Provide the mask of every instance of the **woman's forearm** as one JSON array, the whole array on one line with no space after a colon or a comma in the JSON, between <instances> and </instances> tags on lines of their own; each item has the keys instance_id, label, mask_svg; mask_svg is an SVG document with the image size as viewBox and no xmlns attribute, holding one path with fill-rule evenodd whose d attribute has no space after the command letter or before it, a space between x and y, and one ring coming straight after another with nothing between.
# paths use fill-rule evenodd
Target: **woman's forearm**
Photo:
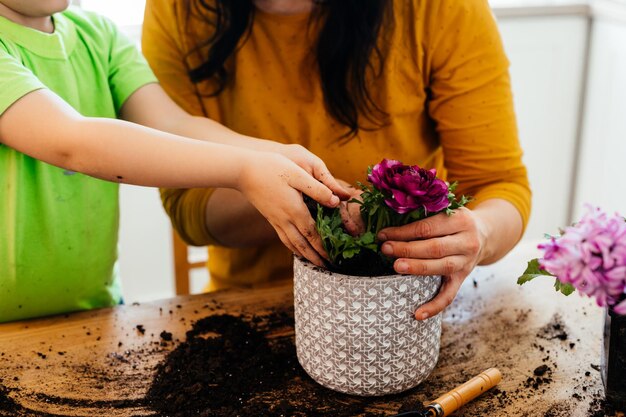
<instances>
[{"instance_id":1,"label":"woman's forearm","mask_svg":"<svg viewBox=\"0 0 626 417\"><path fill-rule=\"evenodd\" d=\"M489 199L479 204L472 210L476 216L479 223L478 227L479 231L483 236L483 245L479 261L480 265L490 264L500 259L514 247L520 239L523 231L523 224L521 215L514 205L507 201L502 199Z\"/></svg>"},{"instance_id":2,"label":"woman's forearm","mask_svg":"<svg viewBox=\"0 0 626 417\"><path fill-rule=\"evenodd\" d=\"M206 228L211 237L224 246L242 248L263 245L278 239L275 231L268 222L246 198L243 194L236 190L230 189L217 189L213 193L207 203L205 213Z\"/></svg>"},{"instance_id":3,"label":"woman's forearm","mask_svg":"<svg viewBox=\"0 0 626 417\"><path fill-rule=\"evenodd\" d=\"M122 108L121 115L122 119L153 128L162 131L186 137L203 140L261 151L275 152L280 150L281 145L276 142L242 135L211 119L204 117L199 117L190 115L173 102L158 84L150 84L139 89L129 98Z\"/></svg>"}]
</instances>

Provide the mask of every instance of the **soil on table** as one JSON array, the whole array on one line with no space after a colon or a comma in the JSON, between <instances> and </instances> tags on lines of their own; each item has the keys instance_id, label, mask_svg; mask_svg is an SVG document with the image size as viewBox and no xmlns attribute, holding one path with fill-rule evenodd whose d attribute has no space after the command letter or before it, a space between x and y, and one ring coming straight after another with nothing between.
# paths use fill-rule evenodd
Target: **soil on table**
<instances>
[{"instance_id":1,"label":"soil on table","mask_svg":"<svg viewBox=\"0 0 626 417\"><path fill-rule=\"evenodd\" d=\"M358 416L367 417L390 416L390 408L395 412L423 410L423 404L452 388L450 381L431 377L417 388L398 395L374 398L354 397L326 389L313 381L298 364L293 337L293 315L289 312L272 312L267 316L238 317L222 315L208 317L197 322L187 334L187 340L176 348L159 367L146 399L148 405L163 416L265 416L269 417L334 416ZM573 349L565 324L558 314L536 333L536 343L530 347L545 354L541 364L530 370L528 378L515 389L507 391L496 388L480 397L481 407L466 407L458 415L475 417L487 415L485 410L496 410L505 407L513 402L528 401L547 392L553 382L553 375L558 348ZM575 381L575 391L569 400L538 405L535 413L524 414L529 417L570 417L573 405L581 401L589 400L589 417L616 416L616 412L603 398L602 393L589 391L591 372L598 372L593 366ZM476 354L476 348L470 344L463 345L456 343L442 348L439 364L468 361ZM455 385L461 384L478 372L461 368L455 378ZM516 318L523 322L529 311L520 311ZM511 363L519 359L511 356ZM503 324L496 321L495 327Z\"/></svg>"},{"instance_id":2,"label":"soil on table","mask_svg":"<svg viewBox=\"0 0 626 417\"><path fill-rule=\"evenodd\" d=\"M374 417L387 415L381 412L367 412L366 407L381 399L367 399L348 396L326 389L312 381L298 363L292 336L293 316L286 313L274 313L262 318L256 317L248 319L226 315L211 316L198 321L187 334L187 340L170 353L165 362L160 365L147 396L147 405L164 415L177 416L191 415L224 417L235 416L357 416ZM412 401L407 408L422 407L421 402Z\"/></svg>"},{"instance_id":3,"label":"soil on table","mask_svg":"<svg viewBox=\"0 0 626 417\"><path fill-rule=\"evenodd\" d=\"M426 381L414 389L398 395L376 398L367 398L344 395L324 388L311 380L298 363L294 344L293 311L291 307L269 312L243 313L237 316L220 314L210 315L195 322L182 341L173 340L167 329L147 329L144 335L133 324L134 338L147 338L154 330L154 338L143 347L126 349L126 342L119 352L109 353L102 363L67 364L67 372L82 383L102 386L107 391L117 393L119 400L78 399L20 391L15 370L2 372L4 362L0 351L0 416L37 417L59 417L82 415L87 407L98 407L103 416L134 415L180 417L186 416L297 417L307 416L316 417L380 417L417 409L425 402L432 400L491 366L498 366L505 376L502 386L487 392L454 415L465 417L479 417L507 413L512 417L571 417L574 409L584 408L588 417L617 416L615 410L603 400L603 393L598 384L600 368L597 363L567 364L576 369L566 398L555 399L553 388L561 370L558 366L583 342L572 337L573 332L558 314L540 328L528 326L532 310L514 308L490 311L488 320L459 320L467 307L481 311L481 305L494 303L477 294L470 304L461 302L453 306L444 318L441 352L437 368ZM51 347L40 352L48 358L32 353L32 359L20 358L20 369L42 366L57 354ZM50 414L31 410L25 407L35 397L40 404L55 405L68 412ZM152 357L157 358L149 368L142 369L141 363ZM139 395L129 400L128 391ZM177 309L163 314L178 314Z\"/></svg>"}]
</instances>

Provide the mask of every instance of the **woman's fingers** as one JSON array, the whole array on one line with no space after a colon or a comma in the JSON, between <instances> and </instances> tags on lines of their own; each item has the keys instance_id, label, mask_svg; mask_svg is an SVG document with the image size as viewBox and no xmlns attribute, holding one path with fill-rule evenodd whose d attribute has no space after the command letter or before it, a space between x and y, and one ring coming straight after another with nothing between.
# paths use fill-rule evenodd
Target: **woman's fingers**
<instances>
[{"instance_id":1,"label":"woman's fingers","mask_svg":"<svg viewBox=\"0 0 626 417\"><path fill-rule=\"evenodd\" d=\"M387 256L394 258L440 259L448 256L472 254L479 250L480 243L475 235L467 233L460 233L452 235L423 240L418 240L409 242L397 241L388 241L383 244L381 248L382 252Z\"/></svg>"},{"instance_id":2,"label":"woman's fingers","mask_svg":"<svg viewBox=\"0 0 626 417\"><path fill-rule=\"evenodd\" d=\"M341 218L346 230L350 235L355 236L359 236L365 232L365 224L361 215L360 209L361 205L357 203L353 203L342 201L339 207Z\"/></svg>"},{"instance_id":3,"label":"woman's fingers","mask_svg":"<svg viewBox=\"0 0 626 417\"><path fill-rule=\"evenodd\" d=\"M353 236L361 236L365 231L365 224L361 212L361 206L360 204L348 201L342 201L339 208L342 221L348 233ZM343 186L349 193L350 200L355 199L362 201L361 195L362 191L357 189L346 182L342 180L338 180L339 184Z\"/></svg>"},{"instance_id":4,"label":"woman's fingers","mask_svg":"<svg viewBox=\"0 0 626 417\"><path fill-rule=\"evenodd\" d=\"M445 277L439 292L432 300L421 306L415 311L415 318L418 320L424 320L437 314L438 314L450 305L454 300L465 277L457 276L455 278Z\"/></svg>"},{"instance_id":5,"label":"woman's fingers","mask_svg":"<svg viewBox=\"0 0 626 417\"><path fill-rule=\"evenodd\" d=\"M455 255L439 259L419 259L403 258L397 259L394 263L394 269L401 274L422 275L426 276L435 275L445 275L447 276L458 273L466 272L466 276L470 272L467 268L467 258L464 256Z\"/></svg>"},{"instance_id":6,"label":"woman's fingers","mask_svg":"<svg viewBox=\"0 0 626 417\"><path fill-rule=\"evenodd\" d=\"M421 239L426 239L444 236L456 233L461 230L465 230L473 225L472 220L468 215L465 208L461 208L456 210L453 214L449 216L443 213L399 227L394 227L383 229L378 235L379 240L410 241Z\"/></svg>"}]
</instances>

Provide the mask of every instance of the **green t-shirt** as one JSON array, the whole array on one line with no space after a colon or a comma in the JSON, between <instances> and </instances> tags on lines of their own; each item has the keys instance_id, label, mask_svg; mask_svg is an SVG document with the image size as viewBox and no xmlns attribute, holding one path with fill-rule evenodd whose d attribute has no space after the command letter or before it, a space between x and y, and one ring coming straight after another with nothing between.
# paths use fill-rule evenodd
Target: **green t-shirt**
<instances>
[{"instance_id":1,"label":"green t-shirt","mask_svg":"<svg viewBox=\"0 0 626 417\"><path fill-rule=\"evenodd\" d=\"M115 305L120 302L121 296L117 264L117 248L119 213L118 200L118 185L52 166L0 144L0 322ZM0 17L0 115L23 96L37 89L47 88L57 94L84 116L115 118L124 103L139 87L157 81L144 59L130 40L120 34L111 22L93 14L72 8L54 16L55 33L47 34L22 26ZM32 114L32 123L39 123L37 114Z\"/></svg>"}]
</instances>

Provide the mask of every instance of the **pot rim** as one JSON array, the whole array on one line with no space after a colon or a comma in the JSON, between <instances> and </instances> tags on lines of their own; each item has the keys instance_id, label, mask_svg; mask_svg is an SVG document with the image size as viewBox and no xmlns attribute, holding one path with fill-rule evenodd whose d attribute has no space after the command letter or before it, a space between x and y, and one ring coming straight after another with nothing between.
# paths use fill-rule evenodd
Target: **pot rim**
<instances>
[{"instance_id":1,"label":"pot rim","mask_svg":"<svg viewBox=\"0 0 626 417\"><path fill-rule=\"evenodd\" d=\"M442 275L422 275L402 274L365 276L349 275L338 273L315 265L306 259L298 256L294 254L294 266L296 262L313 272L349 280L366 280L389 281L401 278L415 277L418 278L440 278Z\"/></svg>"}]
</instances>

